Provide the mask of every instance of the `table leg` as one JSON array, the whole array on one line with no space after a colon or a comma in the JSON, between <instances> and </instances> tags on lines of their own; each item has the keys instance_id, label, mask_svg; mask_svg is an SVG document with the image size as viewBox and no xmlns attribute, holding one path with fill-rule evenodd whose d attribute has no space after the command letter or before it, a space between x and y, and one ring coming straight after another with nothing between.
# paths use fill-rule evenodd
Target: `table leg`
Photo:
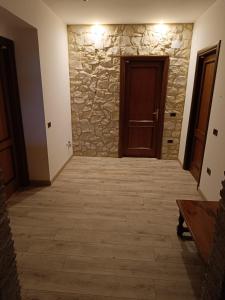
<instances>
[{"instance_id":1,"label":"table leg","mask_svg":"<svg viewBox=\"0 0 225 300\"><path fill-rule=\"evenodd\" d=\"M182 238L183 237L183 233L185 232L189 232L188 228L183 226L184 222L184 219L181 213L181 211L179 217L178 221L177 232L178 237Z\"/></svg>"}]
</instances>

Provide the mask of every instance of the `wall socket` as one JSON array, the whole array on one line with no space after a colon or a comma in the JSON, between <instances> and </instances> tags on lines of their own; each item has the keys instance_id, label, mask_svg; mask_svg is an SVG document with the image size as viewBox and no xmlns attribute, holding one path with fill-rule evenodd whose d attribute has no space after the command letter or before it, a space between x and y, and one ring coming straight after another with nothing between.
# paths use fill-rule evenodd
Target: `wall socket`
<instances>
[{"instance_id":1,"label":"wall socket","mask_svg":"<svg viewBox=\"0 0 225 300\"><path fill-rule=\"evenodd\" d=\"M213 129L213 134L214 136L218 136L218 130L217 129Z\"/></svg>"},{"instance_id":2,"label":"wall socket","mask_svg":"<svg viewBox=\"0 0 225 300\"><path fill-rule=\"evenodd\" d=\"M70 148L72 147L72 145L71 141L68 141L66 144L67 147Z\"/></svg>"},{"instance_id":3,"label":"wall socket","mask_svg":"<svg viewBox=\"0 0 225 300\"><path fill-rule=\"evenodd\" d=\"M173 140L172 139L168 139L170 140L167 140L168 145L169 144L173 144Z\"/></svg>"},{"instance_id":4,"label":"wall socket","mask_svg":"<svg viewBox=\"0 0 225 300\"><path fill-rule=\"evenodd\" d=\"M210 177L212 172L210 168L207 168L207 173Z\"/></svg>"}]
</instances>

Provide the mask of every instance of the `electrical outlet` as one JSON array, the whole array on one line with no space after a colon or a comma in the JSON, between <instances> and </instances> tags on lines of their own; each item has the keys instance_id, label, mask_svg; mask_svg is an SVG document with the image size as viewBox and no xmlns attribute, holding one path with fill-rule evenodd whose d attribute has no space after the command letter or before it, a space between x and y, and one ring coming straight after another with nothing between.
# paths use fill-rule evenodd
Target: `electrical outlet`
<instances>
[{"instance_id":1,"label":"electrical outlet","mask_svg":"<svg viewBox=\"0 0 225 300\"><path fill-rule=\"evenodd\" d=\"M168 145L169 144L173 144L173 140L171 139L169 140L167 140Z\"/></svg>"},{"instance_id":2,"label":"electrical outlet","mask_svg":"<svg viewBox=\"0 0 225 300\"><path fill-rule=\"evenodd\" d=\"M207 168L207 173L210 177L212 172L210 168Z\"/></svg>"},{"instance_id":3,"label":"electrical outlet","mask_svg":"<svg viewBox=\"0 0 225 300\"><path fill-rule=\"evenodd\" d=\"M213 129L213 134L214 136L218 136L218 130L217 129Z\"/></svg>"}]
</instances>

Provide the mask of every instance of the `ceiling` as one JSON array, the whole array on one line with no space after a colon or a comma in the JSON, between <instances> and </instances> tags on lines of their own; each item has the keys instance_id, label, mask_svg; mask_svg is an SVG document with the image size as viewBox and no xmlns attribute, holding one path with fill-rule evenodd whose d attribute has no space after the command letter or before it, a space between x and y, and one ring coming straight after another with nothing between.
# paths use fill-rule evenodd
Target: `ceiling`
<instances>
[{"instance_id":1,"label":"ceiling","mask_svg":"<svg viewBox=\"0 0 225 300\"><path fill-rule=\"evenodd\" d=\"M6 32L10 32L12 29L16 29L14 30L21 29L31 29L36 30L35 28L21 19L11 13L7 10L0 6L0 15L1 31L3 32L4 27L6 31ZM13 32L15 30L11 31Z\"/></svg>"},{"instance_id":2,"label":"ceiling","mask_svg":"<svg viewBox=\"0 0 225 300\"><path fill-rule=\"evenodd\" d=\"M168 23L176 23L193 22L210 6L216 1L214 0L90 0L86 1L82 0L43 0L66 24L92 24L96 23L109 24L144 23L153 23L162 21Z\"/></svg>"}]
</instances>

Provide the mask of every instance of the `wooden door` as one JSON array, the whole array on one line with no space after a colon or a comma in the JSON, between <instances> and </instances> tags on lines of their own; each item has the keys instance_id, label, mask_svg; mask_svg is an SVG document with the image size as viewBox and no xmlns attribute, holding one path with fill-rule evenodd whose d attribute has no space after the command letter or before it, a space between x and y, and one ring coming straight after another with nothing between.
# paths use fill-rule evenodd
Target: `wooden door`
<instances>
[{"instance_id":1,"label":"wooden door","mask_svg":"<svg viewBox=\"0 0 225 300\"><path fill-rule=\"evenodd\" d=\"M18 91L16 76L16 73L14 57L14 50L12 42L4 38L0 38L0 167L3 172L3 178L6 189L6 193L7 199L17 189L19 185L27 185L28 181L26 159L25 149L22 126L22 122L19 104Z\"/></svg>"},{"instance_id":2,"label":"wooden door","mask_svg":"<svg viewBox=\"0 0 225 300\"><path fill-rule=\"evenodd\" d=\"M120 156L149 157L161 157L161 151L164 111L164 104L166 91L168 64L168 57L126 57L121 59L121 94L120 139Z\"/></svg>"},{"instance_id":3,"label":"wooden door","mask_svg":"<svg viewBox=\"0 0 225 300\"><path fill-rule=\"evenodd\" d=\"M193 95L193 100L189 128L189 133L186 150L186 155L189 159L188 168L195 179L199 182L200 178L204 154L210 114L216 73L218 60L219 50L219 44L218 46L205 50L199 52L197 62L195 83Z\"/></svg>"},{"instance_id":4,"label":"wooden door","mask_svg":"<svg viewBox=\"0 0 225 300\"><path fill-rule=\"evenodd\" d=\"M17 186L17 180L15 164L15 157L14 152L15 154L12 132L10 116L8 102L7 91L4 87L5 75L2 68L3 64L3 49L0 52L0 63L1 67L0 76L0 167L3 171L3 175L4 183L6 187L6 192L8 197L16 190Z\"/></svg>"}]
</instances>

